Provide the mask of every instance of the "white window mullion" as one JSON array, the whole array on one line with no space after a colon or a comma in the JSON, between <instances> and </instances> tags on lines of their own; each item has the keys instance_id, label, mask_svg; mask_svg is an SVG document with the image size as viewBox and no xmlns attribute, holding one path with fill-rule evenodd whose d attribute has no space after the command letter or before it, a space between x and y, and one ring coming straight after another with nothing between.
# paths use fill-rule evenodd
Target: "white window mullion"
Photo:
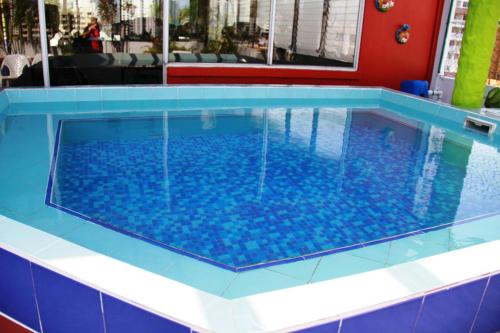
<instances>
[{"instance_id":1,"label":"white window mullion","mask_svg":"<svg viewBox=\"0 0 500 333\"><path fill-rule=\"evenodd\" d=\"M274 37L275 32L276 10L276 1L278 0L269 0L271 1L270 6L270 10L269 31L268 41L267 60L267 64L272 66L273 60Z\"/></svg>"},{"instance_id":2,"label":"white window mullion","mask_svg":"<svg viewBox=\"0 0 500 333\"><path fill-rule=\"evenodd\" d=\"M42 68L44 84L46 88L50 87L50 78L48 58L48 52L47 31L46 26L45 5L44 0L37 0L38 7L40 39L41 54L42 62Z\"/></svg>"},{"instance_id":3,"label":"white window mullion","mask_svg":"<svg viewBox=\"0 0 500 333\"><path fill-rule=\"evenodd\" d=\"M163 44L162 51L163 55L162 68L162 80L163 84L167 84L167 70L169 50L169 6L170 0L163 0L162 8L163 7L162 27L163 25Z\"/></svg>"}]
</instances>

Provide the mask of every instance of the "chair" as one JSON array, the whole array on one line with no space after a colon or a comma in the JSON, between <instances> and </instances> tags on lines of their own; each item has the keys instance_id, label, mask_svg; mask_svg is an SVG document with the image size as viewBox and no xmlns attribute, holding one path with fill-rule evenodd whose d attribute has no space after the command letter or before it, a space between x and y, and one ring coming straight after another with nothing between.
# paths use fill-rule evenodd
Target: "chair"
<instances>
[{"instance_id":1,"label":"chair","mask_svg":"<svg viewBox=\"0 0 500 333\"><path fill-rule=\"evenodd\" d=\"M42 57L40 53L37 53L33 58L31 64L32 66L42 61Z\"/></svg>"},{"instance_id":2,"label":"chair","mask_svg":"<svg viewBox=\"0 0 500 333\"><path fill-rule=\"evenodd\" d=\"M13 80L19 78L23 74L24 70L30 67L29 59L25 55L19 54L13 54L11 55L7 55L4 59L0 67L0 72L1 84L3 87L3 81L6 80L8 85L9 80Z\"/></svg>"},{"instance_id":3,"label":"chair","mask_svg":"<svg viewBox=\"0 0 500 333\"><path fill-rule=\"evenodd\" d=\"M234 54L220 54L219 57L220 57L222 62L225 63L238 63L238 57Z\"/></svg>"},{"instance_id":4,"label":"chair","mask_svg":"<svg viewBox=\"0 0 500 333\"><path fill-rule=\"evenodd\" d=\"M31 66L35 65L36 64L41 62L42 60L42 55L40 53L36 53L31 62ZM54 56L52 55L54 54L50 53L48 54L48 58L50 58Z\"/></svg>"},{"instance_id":5,"label":"chair","mask_svg":"<svg viewBox=\"0 0 500 333\"><path fill-rule=\"evenodd\" d=\"M201 58L201 62L204 63L215 63L219 62L219 60L216 54L212 53L200 53L199 56Z\"/></svg>"}]
</instances>

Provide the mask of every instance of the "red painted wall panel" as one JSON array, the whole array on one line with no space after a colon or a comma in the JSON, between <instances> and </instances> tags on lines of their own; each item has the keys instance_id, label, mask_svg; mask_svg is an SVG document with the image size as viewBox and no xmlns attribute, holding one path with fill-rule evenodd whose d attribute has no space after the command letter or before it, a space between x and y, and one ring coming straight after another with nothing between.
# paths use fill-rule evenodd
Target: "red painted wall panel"
<instances>
[{"instance_id":1,"label":"red painted wall panel","mask_svg":"<svg viewBox=\"0 0 500 333\"><path fill-rule=\"evenodd\" d=\"M383 86L397 89L402 80L411 79L430 80L432 69L443 4L443 0L421 0L417 1L403 0L396 0L396 5L392 10L386 13L381 13L377 11L373 0L366 0L358 68L357 72L313 70L266 68L254 68L234 67L230 68L212 67L169 67L168 72L168 83L177 84L193 84L198 83L215 84L219 83L234 84L271 84L320 84L343 85L370 85ZM398 44L395 40L395 32L404 22L411 25L411 34L410 41L405 45Z\"/></svg>"},{"instance_id":2,"label":"red painted wall panel","mask_svg":"<svg viewBox=\"0 0 500 333\"><path fill-rule=\"evenodd\" d=\"M5 333L31 333L31 331L21 326L7 318L1 315L0 316L0 332Z\"/></svg>"}]
</instances>

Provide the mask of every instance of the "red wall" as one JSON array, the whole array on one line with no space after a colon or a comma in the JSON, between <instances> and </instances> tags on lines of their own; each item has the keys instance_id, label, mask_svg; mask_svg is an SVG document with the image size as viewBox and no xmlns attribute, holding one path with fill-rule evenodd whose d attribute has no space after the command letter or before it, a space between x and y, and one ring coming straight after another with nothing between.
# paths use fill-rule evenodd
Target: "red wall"
<instances>
[{"instance_id":1,"label":"red wall","mask_svg":"<svg viewBox=\"0 0 500 333\"><path fill-rule=\"evenodd\" d=\"M401 81L405 79L411 79L430 80L439 29L443 0L395 0L396 4L388 13L381 13L376 10L374 0L365 0L365 10L362 33L358 71L354 72L265 68L170 67L168 71L168 82L173 84L214 83L243 84L250 83L271 84L320 84L343 85L369 85L384 86L397 89ZM402 45L395 43L395 32L404 22L411 25L411 36L408 44Z\"/></svg>"},{"instance_id":2,"label":"red wall","mask_svg":"<svg viewBox=\"0 0 500 333\"><path fill-rule=\"evenodd\" d=\"M31 333L31 331L23 327L1 315L0 316L0 332L5 333Z\"/></svg>"}]
</instances>

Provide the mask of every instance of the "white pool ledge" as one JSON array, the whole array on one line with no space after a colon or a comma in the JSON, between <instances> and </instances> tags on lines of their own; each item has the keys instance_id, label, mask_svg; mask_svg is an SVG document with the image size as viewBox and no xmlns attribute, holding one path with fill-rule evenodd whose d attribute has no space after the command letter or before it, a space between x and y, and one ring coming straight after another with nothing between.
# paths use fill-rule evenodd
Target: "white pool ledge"
<instances>
[{"instance_id":1,"label":"white pool ledge","mask_svg":"<svg viewBox=\"0 0 500 333\"><path fill-rule=\"evenodd\" d=\"M390 267L330 280L230 300L204 292L189 286L90 250L0 215L0 247L47 268L142 308L202 331L231 332L259 332L288 331L346 317L422 295L435 290L466 282L500 271L500 255L500 240L485 243L445 253Z\"/></svg>"}]
</instances>

